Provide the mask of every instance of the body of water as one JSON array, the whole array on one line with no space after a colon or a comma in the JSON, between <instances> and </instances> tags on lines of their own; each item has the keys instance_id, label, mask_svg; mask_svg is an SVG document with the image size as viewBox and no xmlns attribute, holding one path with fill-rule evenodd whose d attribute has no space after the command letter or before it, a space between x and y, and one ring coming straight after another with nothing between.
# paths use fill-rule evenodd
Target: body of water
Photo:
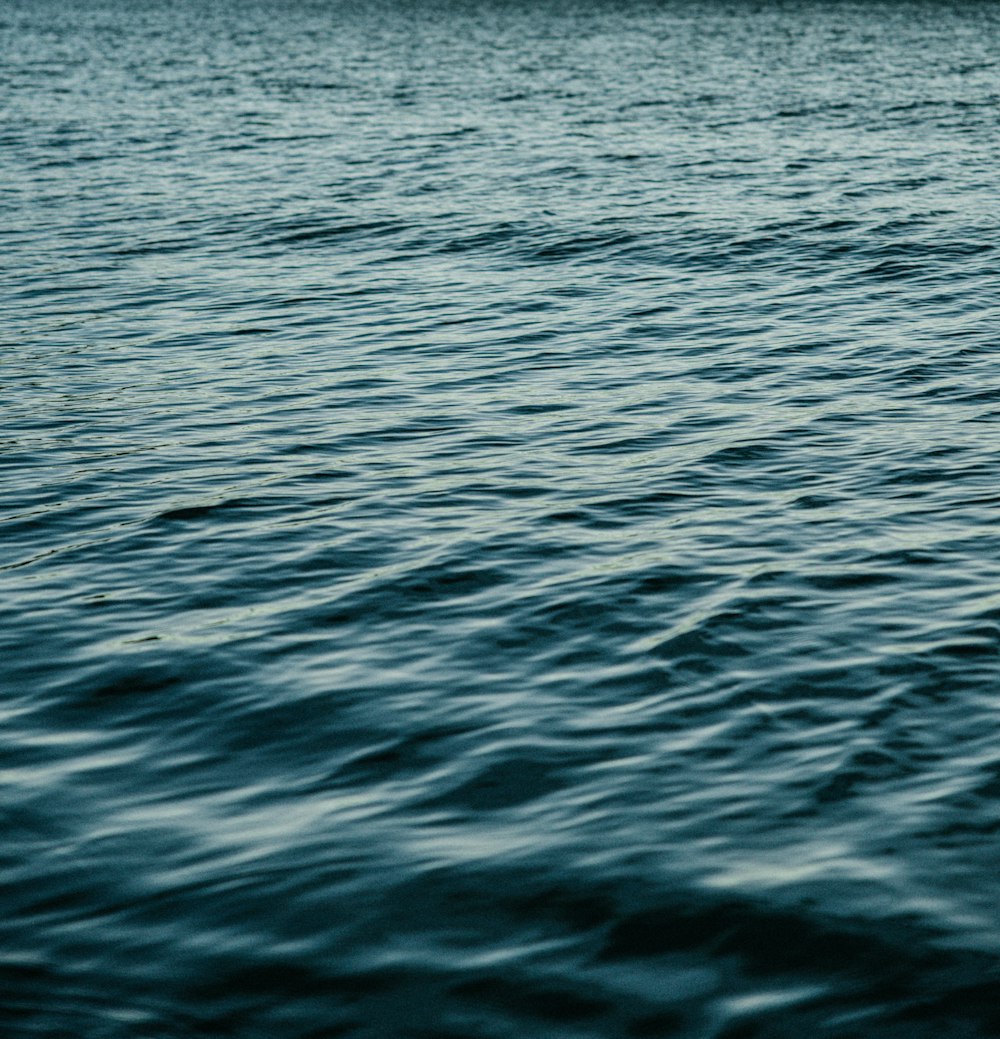
<instances>
[{"instance_id":1,"label":"body of water","mask_svg":"<svg viewBox=\"0 0 1000 1039\"><path fill-rule=\"evenodd\" d=\"M0 1027L14 1039L667 1039L932 1039L1000 1035L1000 201L1000 9L988 3L711 2L285 3L14 0L0 11L0 385L0 776Z\"/></svg>"}]
</instances>

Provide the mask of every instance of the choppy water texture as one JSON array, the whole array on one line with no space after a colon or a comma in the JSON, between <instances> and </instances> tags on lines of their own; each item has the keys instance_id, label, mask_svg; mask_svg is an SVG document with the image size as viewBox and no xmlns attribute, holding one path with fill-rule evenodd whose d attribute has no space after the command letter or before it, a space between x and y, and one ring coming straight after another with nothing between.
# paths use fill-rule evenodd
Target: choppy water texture
<instances>
[{"instance_id":1,"label":"choppy water texture","mask_svg":"<svg viewBox=\"0 0 1000 1039\"><path fill-rule=\"evenodd\" d=\"M0 853L0 1030L17 1039L660 1037L966 1037L1000 1035L1000 501L999 204L1000 8L990 4L710 3L286 4L15 1L2 20L2 597L3 841Z\"/></svg>"}]
</instances>

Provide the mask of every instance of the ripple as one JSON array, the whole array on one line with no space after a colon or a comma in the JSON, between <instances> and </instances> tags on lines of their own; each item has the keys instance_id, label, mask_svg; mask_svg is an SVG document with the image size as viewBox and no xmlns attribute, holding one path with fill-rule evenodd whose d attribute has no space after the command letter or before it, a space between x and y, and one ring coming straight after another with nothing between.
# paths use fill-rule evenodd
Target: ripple
<instances>
[{"instance_id":1,"label":"ripple","mask_svg":"<svg viewBox=\"0 0 1000 1039\"><path fill-rule=\"evenodd\" d=\"M12 1036L489 1037L987 1036L996 1034L998 581L995 92L990 76L1000 20L988 7L640 5L306 4L96 6L88 0L17 1L2 19L7 278L0 523L0 636L6 841L0 860L0 1030Z\"/></svg>"}]
</instances>

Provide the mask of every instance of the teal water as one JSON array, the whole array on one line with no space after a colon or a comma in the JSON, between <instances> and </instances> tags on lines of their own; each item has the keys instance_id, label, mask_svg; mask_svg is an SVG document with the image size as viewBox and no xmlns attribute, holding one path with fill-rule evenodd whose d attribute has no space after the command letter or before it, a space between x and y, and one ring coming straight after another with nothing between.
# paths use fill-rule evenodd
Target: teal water
<instances>
[{"instance_id":1,"label":"teal water","mask_svg":"<svg viewBox=\"0 0 1000 1039\"><path fill-rule=\"evenodd\" d=\"M971 1037L1000 1035L1000 695L1000 352L998 160L1000 9L986 3L382 3L17 0L0 11L0 385L0 774L0 1027L14 1039L657 1037Z\"/></svg>"}]
</instances>

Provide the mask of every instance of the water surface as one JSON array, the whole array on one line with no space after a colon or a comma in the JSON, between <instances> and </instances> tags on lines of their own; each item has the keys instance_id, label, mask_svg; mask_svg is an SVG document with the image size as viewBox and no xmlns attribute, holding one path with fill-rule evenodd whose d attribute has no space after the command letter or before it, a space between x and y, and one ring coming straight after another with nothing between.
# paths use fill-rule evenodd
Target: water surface
<instances>
[{"instance_id":1,"label":"water surface","mask_svg":"<svg viewBox=\"0 0 1000 1039\"><path fill-rule=\"evenodd\" d=\"M1000 414L998 169L1000 9L986 3L373 3L15 0L0 13L2 348L0 644L4 840L0 860L0 1026L16 1039L663 1037L977 1037L1000 1033L1000 668Z\"/></svg>"}]
</instances>

